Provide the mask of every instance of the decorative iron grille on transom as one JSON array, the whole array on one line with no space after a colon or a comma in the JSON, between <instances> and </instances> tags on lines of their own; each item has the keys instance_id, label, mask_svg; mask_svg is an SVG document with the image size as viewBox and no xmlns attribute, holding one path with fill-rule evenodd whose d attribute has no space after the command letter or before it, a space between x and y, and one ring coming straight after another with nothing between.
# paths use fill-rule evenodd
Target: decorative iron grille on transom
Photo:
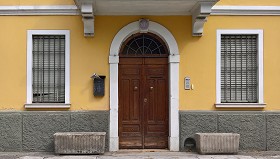
<instances>
[{"instance_id":1,"label":"decorative iron grille on transom","mask_svg":"<svg viewBox=\"0 0 280 159\"><path fill-rule=\"evenodd\" d=\"M33 78L33 86L32 84L33 92L33 103L65 103L65 35L33 35L33 72L32 70Z\"/></svg>"},{"instance_id":2,"label":"decorative iron grille on transom","mask_svg":"<svg viewBox=\"0 0 280 159\"><path fill-rule=\"evenodd\" d=\"M257 46L258 40L258 35L245 35L222 35L221 38L221 99L222 103L254 103L258 102L258 44Z\"/></svg>"},{"instance_id":3,"label":"decorative iron grille on transom","mask_svg":"<svg viewBox=\"0 0 280 159\"><path fill-rule=\"evenodd\" d=\"M150 33L138 33L136 34L135 34L130 37L125 41L120 53L120 56L130 56L128 57L134 56L138 57L149 56L159 56L164 57L168 56L168 51L165 44L159 37L154 34Z\"/></svg>"}]
</instances>

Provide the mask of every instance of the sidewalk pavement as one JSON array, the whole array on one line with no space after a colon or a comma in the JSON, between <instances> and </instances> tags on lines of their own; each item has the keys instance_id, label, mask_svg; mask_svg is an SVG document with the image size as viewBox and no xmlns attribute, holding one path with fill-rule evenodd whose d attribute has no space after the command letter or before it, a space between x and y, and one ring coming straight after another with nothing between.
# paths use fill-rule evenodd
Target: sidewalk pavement
<instances>
[{"instance_id":1,"label":"sidewalk pavement","mask_svg":"<svg viewBox=\"0 0 280 159\"><path fill-rule=\"evenodd\" d=\"M236 155L200 155L196 153L192 152L173 152L161 150L162 151L154 150L122 150L117 152L107 152L103 155L56 155L51 152L47 153L48 152L0 152L0 159L280 159L280 151L271 151L241 152Z\"/></svg>"}]
</instances>

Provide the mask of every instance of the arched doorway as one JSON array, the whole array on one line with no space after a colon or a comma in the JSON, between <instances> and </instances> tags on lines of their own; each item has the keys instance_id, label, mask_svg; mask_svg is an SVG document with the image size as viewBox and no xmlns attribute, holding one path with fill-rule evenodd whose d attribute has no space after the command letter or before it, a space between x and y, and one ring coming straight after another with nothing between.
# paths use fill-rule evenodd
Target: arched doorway
<instances>
[{"instance_id":1,"label":"arched doorway","mask_svg":"<svg viewBox=\"0 0 280 159\"><path fill-rule=\"evenodd\" d=\"M163 40L167 46L168 50L169 50L168 61L169 75L168 79L169 83L168 85L169 89L168 102L169 100L169 128L168 145L170 151L179 151L179 67L180 57L177 43L170 31L163 26L153 21L149 21L149 26L147 29L149 33L155 34ZM123 42L132 35L140 32L139 25L139 21L135 21L123 27L115 36L111 44L110 51L109 59L110 69L110 104L109 143L109 151L119 151L119 128L118 124L119 108L119 99L118 76L119 72L118 68L119 62L119 55L121 48Z\"/></svg>"},{"instance_id":2,"label":"arched doorway","mask_svg":"<svg viewBox=\"0 0 280 159\"><path fill-rule=\"evenodd\" d=\"M132 35L125 41L124 41L119 54L120 58L119 65L119 114L118 119L119 123L119 147L125 149L131 148L144 149L150 148L155 149L157 148L162 149L168 148L168 136L169 132L168 113L168 107L169 103L168 98L169 91L168 84L168 50L165 43L157 35L150 33L137 33Z\"/></svg>"}]
</instances>

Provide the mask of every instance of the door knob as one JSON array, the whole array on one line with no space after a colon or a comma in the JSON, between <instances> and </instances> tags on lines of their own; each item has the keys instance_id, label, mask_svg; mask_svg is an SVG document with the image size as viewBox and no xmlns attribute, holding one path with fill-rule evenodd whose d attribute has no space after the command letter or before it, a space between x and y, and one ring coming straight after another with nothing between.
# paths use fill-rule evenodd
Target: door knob
<instances>
[{"instance_id":1,"label":"door knob","mask_svg":"<svg viewBox=\"0 0 280 159\"><path fill-rule=\"evenodd\" d=\"M135 85L134 90L138 90L138 87L136 86Z\"/></svg>"},{"instance_id":2,"label":"door knob","mask_svg":"<svg viewBox=\"0 0 280 159\"><path fill-rule=\"evenodd\" d=\"M151 92L153 89L153 87L150 87Z\"/></svg>"},{"instance_id":3,"label":"door knob","mask_svg":"<svg viewBox=\"0 0 280 159\"><path fill-rule=\"evenodd\" d=\"M147 102L147 98L144 98L144 102L146 103Z\"/></svg>"}]
</instances>

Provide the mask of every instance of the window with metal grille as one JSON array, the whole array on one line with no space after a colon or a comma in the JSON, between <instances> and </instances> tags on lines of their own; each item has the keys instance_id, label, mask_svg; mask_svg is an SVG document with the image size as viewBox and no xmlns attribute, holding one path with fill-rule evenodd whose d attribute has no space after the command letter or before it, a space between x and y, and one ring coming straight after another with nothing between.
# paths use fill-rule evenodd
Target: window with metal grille
<instances>
[{"instance_id":1,"label":"window with metal grille","mask_svg":"<svg viewBox=\"0 0 280 159\"><path fill-rule=\"evenodd\" d=\"M33 81L32 85L33 97L33 103L65 103L65 35L33 35L32 38L33 47L32 52L33 63L32 66L32 76Z\"/></svg>"},{"instance_id":2,"label":"window with metal grille","mask_svg":"<svg viewBox=\"0 0 280 159\"><path fill-rule=\"evenodd\" d=\"M222 34L221 37L221 103L258 103L258 35L254 34Z\"/></svg>"}]
</instances>

